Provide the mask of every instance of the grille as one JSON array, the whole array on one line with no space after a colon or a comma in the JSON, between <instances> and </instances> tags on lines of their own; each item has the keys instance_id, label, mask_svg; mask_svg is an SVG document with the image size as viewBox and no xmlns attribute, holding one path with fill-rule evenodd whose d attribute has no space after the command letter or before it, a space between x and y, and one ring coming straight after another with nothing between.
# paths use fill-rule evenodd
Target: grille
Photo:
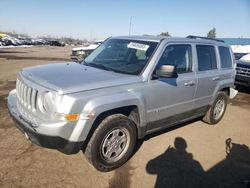
<instances>
[{"instance_id":1,"label":"grille","mask_svg":"<svg viewBox=\"0 0 250 188\"><path fill-rule=\"evenodd\" d=\"M248 68L240 67L236 67L237 75L245 76L246 77L250 77L250 69Z\"/></svg>"},{"instance_id":2,"label":"grille","mask_svg":"<svg viewBox=\"0 0 250 188\"><path fill-rule=\"evenodd\" d=\"M20 103L26 108L31 111L35 111L36 109L37 99L37 95L38 91L30 87L18 79L17 79L16 83L16 87L17 97Z\"/></svg>"},{"instance_id":3,"label":"grille","mask_svg":"<svg viewBox=\"0 0 250 188\"><path fill-rule=\"evenodd\" d=\"M77 51L72 51L72 55L77 55Z\"/></svg>"}]
</instances>

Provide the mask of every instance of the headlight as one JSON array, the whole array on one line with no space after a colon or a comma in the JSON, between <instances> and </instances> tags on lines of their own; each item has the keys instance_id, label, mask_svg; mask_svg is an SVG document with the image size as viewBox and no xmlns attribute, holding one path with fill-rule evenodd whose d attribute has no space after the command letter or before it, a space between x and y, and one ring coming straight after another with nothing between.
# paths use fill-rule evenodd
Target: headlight
<instances>
[{"instance_id":1,"label":"headlight","mask_svg":"<svg viewBox=\"0 0 250 188\"><path fill-rule=\"evenodd\" d=\"M55 96L50 92L44 92L41 96L40 100L40 104L39 107L42 112L50 113L53 112L54 107L55 103Z\"/></svg>"}]
</instances>

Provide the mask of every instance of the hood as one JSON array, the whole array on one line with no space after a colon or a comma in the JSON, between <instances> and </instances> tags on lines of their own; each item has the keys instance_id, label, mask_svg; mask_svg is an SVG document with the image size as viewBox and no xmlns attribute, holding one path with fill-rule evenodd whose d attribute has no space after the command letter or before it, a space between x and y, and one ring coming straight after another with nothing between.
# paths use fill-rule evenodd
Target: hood
<instances>
[{"instance_id":1,"label":"hood","mask_svg":"<svg viewBox=\"0 0 250 188\"><path fill-rule=\"evenodd\" d=\"M238 60L235 62L237 63L237 67L239 67L250 68L250 61L246 61Z\"/></svg>"},{"instance_id":2,"label":"hood","mask_svg":"<svg viewBox=\"0 0 250 188\"><path fill-rule=\"evenodd\" d=\"M250 61L250 53L249 53L245 55L240 58L240 60L245 61Z\"/></svg>"},{"instance_id":3,"label":"hood","mask_svg":"<svg viewBox=\"0 0 250 188\"><path fill-rule=\"evenodd\" d=\"M142 77L138 76L122 74L104 70L91 67L72 62L70 63L61 63L45 65L26 68L22 69L21 74L26 78L42 86L56 91L61 94L64 94L77 92L96 89L122 85L134 83L142 81Z\"/></svg>"}]
</instances>

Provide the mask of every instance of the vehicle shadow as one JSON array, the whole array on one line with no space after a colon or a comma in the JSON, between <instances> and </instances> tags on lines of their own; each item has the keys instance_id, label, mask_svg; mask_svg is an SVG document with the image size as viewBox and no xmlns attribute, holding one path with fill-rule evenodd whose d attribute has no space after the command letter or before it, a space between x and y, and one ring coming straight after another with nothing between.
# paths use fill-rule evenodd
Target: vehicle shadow
<instances>
[{"instance_id":1,"label":"vehicle shadow","mask_svg":"<svg viewBox=\"0 0 250 188\"><path fill-rule=\"evenodd\" d=\"M168 84L173 86L177 86L177 83L176 78L158 78L158 81L164 82Z\"/></svg>"},{"instance_id":2,"label":"vehicle shadow","mask_svg":"<svg viewBox=\"0 0 250 188\"><path fill-rule=\"evenodd\" d=\"M249 94L250 94L250 87L245 87L237 85L236 86L236 90L237 90L242 93Z\"/></svg>"},{"instance_id":3,"label":"vehicle shadow","mask_svg":"<svg viewBox=\"0 0 250 188\"><path fill-rule=\"evenodd\" d=\"M202 117L200 117L198 118L192 119L190 120L176 125L166 128L163 129L149 134L145 136L143 140L145 141L149 140L154 137L158 136L162 134L164 134L171 131L175 130L188 125L198 121L202 121Z\"/></svg>"},{"instance_id":4,"label":"vehicle shadow","mask_svg":"<svg viewBox=\"0 0 250 188\"><path fill-rule=\"evenodd\" d=\"M250 188L250 152L249 148L245 145L236 144L232 142L230 138L226 140L226 155L225 159L217 164L207 171L204 171L201 165L198 161L194 159L192 154L186 151L187 145L186 141L180 137L176 137L174 143L174 147L170 146L167 149L164 153L151 160L147 163L146 170L149 174L153 174L157 175L157 179L155 185L156 188L163 187L169 188L173 187L177 188L188 187L193 188L200 187L204 188L209 187L246 188Z\"/></svg>"},{"instance_id":5,"label":"vehicle shadow","mask_svg":"<svg viewBox=\"0 0 250 188\"><path fill-rule=\"evenodd\" d=\"M249 109L250 105L250 88L243 87L237 86L237 88L236 89L240 92L236 95L237 96L229 101L232 103L232 105L241 107L242 108Z\"/></svg>"},{"instance_id":6,"label":"vehicle shadow","mask_svg":"<svg viewBox=\"0 0 250 188\"><path fill-rule=\"evenodd\" d=\"M181 123L177 125L166 128L163 129L149 134L144 137L143 139L139 139L136 144L132 154L132 156L138 151L144 142L145 141L147 141L154 137L161 135L174 130L185 126L195 122L197 121L201 121L201 118L197 118L193 119L183 123Z\"/></svg>"}]
</instances>

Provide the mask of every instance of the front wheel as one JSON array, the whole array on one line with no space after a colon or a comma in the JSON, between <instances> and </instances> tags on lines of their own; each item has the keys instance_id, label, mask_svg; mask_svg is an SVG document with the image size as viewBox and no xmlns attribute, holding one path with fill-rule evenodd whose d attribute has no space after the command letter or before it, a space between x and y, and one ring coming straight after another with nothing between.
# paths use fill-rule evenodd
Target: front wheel
<instances>
[{"instance_id":1,"label":"front wheel","mask_svg":"<svg viewBox=\"0 0 250 188\"><path fill-rule=\"evenodd\" d=\"M217 124L222 118L223 117L227 107L227 103L228 97L226 93L224 92L219 92L215 100L210 108L207 112L205 116L203 117L203 121L209 124L214 125L212 124Z\"/></svg>"},{"instance_id":2,"label":"front wheel","mask_svg":"<svg viewBox=\"0 0 250 188\"><path fill-rule=\"evenodd\" d=\"M129 159L132 154L136 141L136 129L135 125L132 120L125 116L121 114L115 114L107 117L100 123L91 138L89 142L85 151L85 156L94 167L98 170L107 172L119 167L125 163Z\"/></svg>"}]
</instances>

